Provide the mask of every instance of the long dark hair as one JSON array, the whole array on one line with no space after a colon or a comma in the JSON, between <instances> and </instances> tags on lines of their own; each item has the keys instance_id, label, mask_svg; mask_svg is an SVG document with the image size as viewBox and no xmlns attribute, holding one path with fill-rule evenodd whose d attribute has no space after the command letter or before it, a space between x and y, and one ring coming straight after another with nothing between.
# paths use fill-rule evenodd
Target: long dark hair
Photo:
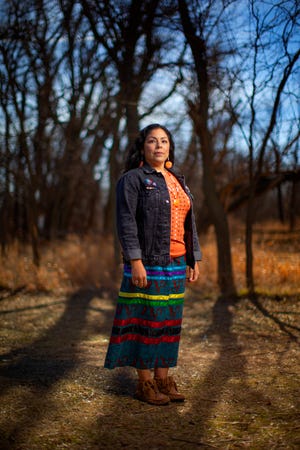
<instances>
[{"instance_id":1,"label":"long dark hair","mask_svg":"<svg viewBox=\"0 0 300 450\"><path fill-rule=\"evenodd\" d=\"M141 130L133 145L130 149L126 158L124 172L126 172L131 169L139 167L140 164L143 159L143 155L142 153L147 136L152 130L160 128L167 134L169 141L170 145L169 154L169 159L174 165L174 156L175 146L173 138L169 130L165 127L157 123L155 123L147 126Z\"/></svg>"}]
</instances>

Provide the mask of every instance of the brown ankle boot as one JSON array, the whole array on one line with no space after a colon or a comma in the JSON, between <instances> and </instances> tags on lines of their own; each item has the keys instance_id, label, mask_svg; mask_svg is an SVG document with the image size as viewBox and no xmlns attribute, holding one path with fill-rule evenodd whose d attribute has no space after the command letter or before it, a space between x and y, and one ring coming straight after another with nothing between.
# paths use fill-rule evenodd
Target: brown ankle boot
<instances>
[{"instance_id":1,"label":"brown ankle boot","mask_svg":"<svg viewBox=\"0 0 300 450\"><path fill-rule=\"evenodd\" d=\"M155 405L165 405L169 403L170 402L170 398L166 395L165 394L160 392L156 384L155 380L148 380L144 381L139 381L137 388L136 395L137 398L142 401Z\"/></svg>"},{"instance_id":2,"label":"brown ankle boot","mask_svg":"<svg viewBox=\"0 0 300 450\"><path fill-rule=\"evenodd\" d=\"M185 396L179 393L177 387L176 383L173 378L172 376L168 376L168 377L164 379L160 378L155 378L156 383L158 388L160 392L166 395L170 398L171 401L180 402L181 402L185 400Z\"/></svg>"}]
</instances>

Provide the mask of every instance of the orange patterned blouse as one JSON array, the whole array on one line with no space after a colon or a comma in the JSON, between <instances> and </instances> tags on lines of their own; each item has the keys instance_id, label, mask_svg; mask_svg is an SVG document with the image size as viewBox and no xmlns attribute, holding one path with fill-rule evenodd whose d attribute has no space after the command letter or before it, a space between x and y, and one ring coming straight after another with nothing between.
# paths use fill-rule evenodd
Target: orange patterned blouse
<instances>
[{"instance_id":1,"label":"orange patterned blouse","mask_svg":"<svg viewBox=\"0 0 300 450\"><path fill-rule=\"evenodd\" d=\"M165 179L169 192L171 203L171 232L170 255L172 257L176 257L184 255L186 252L184 240L184 224L186 216L191 206L189 197L184 191L180 184L174 175L168 171L165 171L164 174Z\"/></svg>"}]
</instances>

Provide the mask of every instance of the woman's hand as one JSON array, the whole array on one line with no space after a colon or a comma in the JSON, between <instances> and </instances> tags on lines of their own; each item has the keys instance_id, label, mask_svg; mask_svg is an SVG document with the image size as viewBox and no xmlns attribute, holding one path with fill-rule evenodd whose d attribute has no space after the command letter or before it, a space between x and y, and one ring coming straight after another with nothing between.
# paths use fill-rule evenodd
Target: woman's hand
<instances>
[{"instance_id":1,"label":"woman's hand","mask_svg":"<svg viewBox=\"0 0 300 450\"><path fill-rule=\"evenodd\" d=\"M132 281L132 283L136 286L140 288L145 288L147 285L147 276L145 268L142 262L142 260L138 259L140 260L131 260Z\"/></svg>"},{"instance_id":2,"label":"woman's hand","mask_svg":"<svg viewBox=\"0 0 300 450\"><path fill-rule=\"evenodd\" d=\"M187 280L190 282L194 282L198 279L199 275L199 266L197 260L194 267L194 269L188 266L187 269Z\"/></svg>"}]
</instances>

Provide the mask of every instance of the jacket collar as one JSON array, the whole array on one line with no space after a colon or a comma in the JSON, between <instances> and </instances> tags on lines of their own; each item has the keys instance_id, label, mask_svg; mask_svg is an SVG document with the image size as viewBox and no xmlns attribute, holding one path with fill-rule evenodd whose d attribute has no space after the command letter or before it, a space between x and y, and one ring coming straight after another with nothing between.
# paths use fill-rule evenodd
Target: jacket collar
<instances>
[{"instance_id":1,"label":"jacket collar","mask_svg":"<svg viewBox=\"0 0 300 450\"><path fill-rule=\"evenodd\" d=\"M144 173L153 173L157 171L149 165L149 164L145 162L143 166L142 167L142 171L143 169Z\"/></svg>"},{"instance_id":2,"label":"jacket collar","mask_svg":"<svg viewBox=\"0 0 300 450\"><path fill-rule=\"evenodd\" d=\"M142 167L143 172L146 174L154 173L158 173L154 168L147 163L145 162L143 166ZM184 176L177 172L179 171L173 169L173 168L171 169L167 169L180 180L183 182L184 182Z\"/></svg>"}]
</instances>

